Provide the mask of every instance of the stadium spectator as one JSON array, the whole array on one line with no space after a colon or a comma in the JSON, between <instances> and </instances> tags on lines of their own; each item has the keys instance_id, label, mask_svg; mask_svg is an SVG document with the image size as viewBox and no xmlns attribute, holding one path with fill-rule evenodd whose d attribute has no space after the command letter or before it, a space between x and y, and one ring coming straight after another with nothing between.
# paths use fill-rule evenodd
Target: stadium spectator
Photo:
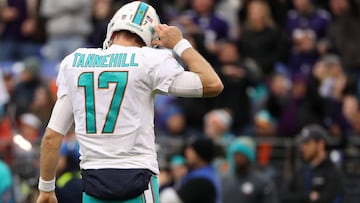
<instances>
[{"instance_id":1,"label":"stadium spectator","mask_svg":"<svg viewBox=\"0 0 360 203\"><path fill-rule=\"evenodd\" d=\"M12 101L14 102L16 110L16 117L24 113L29 112L34 98L35 92L39 87L43 85L43 82L40 73L41 64L39 59L35 57L31 57L24 59L22 65L23 65L23 69L20 74L20 81L16 85L14 91L11 96L12 96Z\"/></svg>"},{"instance_id":2,"label":"stadium spectator","mask_svg":"<svg viewBox=\"0 0 360 203\"><path fill-rule=\"evenodd\" d=\"M311 73L313 66L317 60L319 56L316 47L316 37L313 31L309 29L298 29L294 31L292 38L292 46L291 53L288 60L289 71L292 76L300 74L305 75L303 76L308 77Z\"/></svg>"},{"instance_id":3,"label":"stadium spectator","mask_svg":"<svg viewBox=\"0 0 360 203\"><path fill-rule=\"evenodd\" d=\"M256 62L250 58L245 58L240 52L236 41L231 41L221 42L221 46L219 49L219 64L217 69L225 87L224 91L215 100L215 108L227 108L231 113L234 121L231 123L230 129L234 134L243 133L247 133L249 126L252 124L251 119L251 102L247 91L251 86L255 86L262 78L262 72Z\"/></svg>"},{"instance_id":4,"label":"stadium spectator","mask_svg":"<svg viewBox=\"0 0 360 203\"><path fill-rule=\"evenodd\" d=\"M256 158L255 151L254 143L247 143L241 139L236 139L238 140L234 140L228 148L228 158L230 165L230 171L228 175L222 178L222 201L225 203L239 203L237 202L246 203L278 203L277 191L274 183L266 176L255 169Z\"/></svg>"},{"instance_id":5,"label":"stadium spectator","mask_svg":"<svg viewBox=\"0 0 360 203\"><path fill-rule=\"evenodd\" d=\"M167 23L172 24L172 22L176 21L176 20L185 10L189 9L190 5L189 0L169 0L165 2L161 2L163 6L164 14L163 18L164 17Z\"/></svg>"},{"instance_id":6,"label":"stadium spectator","mask_svg":"<svg viewBox=\"0 0 360 203\"><path fill-rule=\"evenodd\" d=\"M172 193L174 193L173 184L173 178L170 172L170 171L167 160L161 160L160 158L159 163L159 170L160 172L158 177L159 191L159 198L161 202L165 202L162 200L163 196L165 190L171 189Z\"/></svg>"},{"instance_id":7,"label":"stadium spectator","mask_svg":"<svg viewBox=\"0 0 360 203\"><path fill-rule=\"evenodd\" d=\"M298 30L311 30L317 42L318 41L326 36L327 30L331 20L330 14L326 11L322 9L316 8L313 4L311 0L293 0L294 10L290 10L288 13L286 25L286 31L290 37L294 37L294 36Z\"/></svg>"},{"instance_id":8,"label":"stadium spectator","mask_svg":"<svg viewBox=\"0 0 360 203\"><path fill-rule=\"evenodd\" d=\"M264 75L268 75L268 74L273 72L275 63L283 59L284 54L286 49L285 36L279 28L275 24L271 15L270 9L266 1L256 0L252 1L248 4L246 20L240 35L240 52L245 58L247 57L251 58L256 61L259 65Z\"/></svg>"},{"instance_id":9,"label":"stadium spectator","mask_svg":"<svg viewBox=\"0 0 360 203\"><path fill-rule=\"evenodd\" d=\"M17 127L14 131L13 139L13 143L14 157L12 167L18 189L15 190L15 195L18 202L33 202L36 197L38 193L36 188L37 184L37 180L39 176L38 169L39 171L39 162L40 140L40 133L41 121L34 115L30 113L26 113L19 116L19 123Z\"/></svg>"},{"instance_id":10,"label":"stadium spectator","mask_svg":"<svg viewBox=\"0 0 360 203\"><path fill-rule=\"evenodd\" d=\"M222 39L227 39L229 36L229 27L228 23L219 16L215 11L216 4L218 3L218 0L191 0L191 9L186 11L178 17L176 24L177 23L184 27L186 33L190 34L201 33L204 37L204 43L207 50L211 53L217 53L217 42Z\"/></svg>"},{"instance_id":11,"label":"stadium spectator","mask_svg":"<svg viewBox=\"0 0 360 203\"><path fill-rule=\"evenodd\" d=\"M285 185L284 189L281 194L283 203L292 203L319 202L330 203L342 201L344 193L344 180L341 172L332 162L327 154L326 149L327 143L329 140L328 134L325 129L318 125L309 125L304 127L296 140L299 145L302 157L306 163L298 170L294 172L288 185Z\"/></svg>"},{"instance_id":12,"label":"stadium spectator","mask_svg":"<svg viewBox=\"0 0 360 203\"><path fill-rule=\"evenodd\" d=\"M0 47L4 50L0 52L0 61L8 61L15 60L20 61L27 57L39 54L40 45L39 32L41 32L41 25L39 20L38 9L38 0L28 1L30 0L0 0Z\"/></svg>"},{"instance_id":13,"label":"stadium spectator","mask_svg":"<svg viewBox=\"0 0 360 203\"><path fill-rule=\"evenodd\" d=\"M10 120L9 116L8 116L5 114L0 117L0 158L6 162L7 164L11 164L12 160L12 139L13 131Z\"/></svg>"},{"instance_id":14,"label":"stadium spectator","mask_svg":"<svg viewBox=\"0 0 360 203\"><path fill-rule=\"evenodd\" d=\"M186 124L186 120L185 116L180 108L176 102L176 97L170 96L158 95L155 99L155 130L159 136L169 136L175 138L185 139L192 135L187 128Z\"/></svg>"},{"instance_id":15,"label":"stadium spectator","mask_svg":"<svg viewBox=\"0 0 360 203\"><path fill-rule=\"evenodd\" d=\"M203 131L206 137L212 139L215 145L215 157L212 164L217 170L219 175L223 174L227 172L228 165L226 161L226 149L231 143L235 139L235 135L231 131L231 126L233 121L232 114L226 109L213 109L207 113L204 117L204 129Z\"/></svg>"},{"instance_id":16,"label":"stadium spectator","mask_svg":"<svg viewBox=\"0 0 360 203\"><path fill-rule=\"evenodd\" d=\"M267 109L264 109L260 110L254 114L254 125L253 134L257 137L272 137L275 135L276 131L276 126L277 122L275 118L271 115Z\"/></svg>"},{"instance_id":17,"label":"stadium spectator","mask_svg":"<svg viewBox=\"0 0 360 203\"><path fill-rule=\"evenodd\" d=\"M161 153L157 156L167 159L168 157L178 153L182 150L184 142L186 139L192 136L199 136L201 135L200 131L190 129L187 123L185 115L178 105L175 97L162 95L157 95L155 99L155 113L154 128L156 135L156 143L159 144Z\"/></svg>"},{"instance_id":18,"label":"stadium spectator","mask_svg":"<svg viewBox=\"0 0 360 203\"><path fill-rule=\"evenodd\" d=\"M14 191L13 184L13 177L11 172L10 169L6 163L1 160L0 161L0 175L1 179L0 184L0 202L5 203L15 203Z\"/></svg>"},{"instance_id":19,"label":"stadium spectator","mask_svg":"<svg viewBox=\"0 0 360 203\"><path fill-rule=\"evenodd\" d=\"M264 109L255 113L254 118L254 131L252 135L253 135L257 138L274 138L276 134L276 127L277 122L274 117L270 114L268 110ZM262 142L257 145L257 157L258 165L262 168L268 168L272 165L270 165L271 157L273 149L273 143L269 142Z\"/></svg>"},{"instance_id":20,"label":"stadium spectator","mask_svg":"<svg viewBox=\"0 0 360 203\"><path fill-rule=\"evenodd\" d=\"M240 30L241 29L239 26L240 24L238 16L239 9L241 8L242 2L237 0L220 0L216 6L215 11L217 13L228 23L229 27L229 37L227 38L234 40L238 39Z\"/></svg>"},{"instance_id":21,"label":"stadium spectator","mask_svg":"<svg viewBox=\"0 0 360 203\"><path fill-rule=\"evenodd\" d=\"M94 4L92 10L92 19L93 31L90 33L89 38L89 44L94 47L101 48L103 44L103 40L106 36L106 34L107 26L113 14L112 1L113 0L94 0Z\"/></svg>"},{"instance_id":22,"label":"stadium spectator","mask_svg":"<svg viewBox=\"0 0 360 203\"><path fill-rule=\"evenodd\" d=\"M179 188L181 183L181 181L188 171L188 168L186 164L186 160L184 156L180 155L175 155L171 158L170 163L170 171L173 178L174 183L173 184L174 188Z\"/></svg>"},{"instance_id":23,"label":"stadium spectator","mask_svg":"<svg viewBox=\"0 0 360 203\"><path fill-rule=\"evenodd\" d=\"M278 136L291 135L299 128L296 125L296 102L294 98L293 100L292 93L292 84L289 78L285 75L281 73L276 73L272 75L269 84L269 94L266 101L264 110L269 113L270 120L272 120L275 127L275 130L278 134ZM283 127L292 130L289 132L284 132ZM284 121L287 124L283 124Z\"/></svg>"},{"instance_id":24,"label":"stadium spectator","mask_svg":"<svg viewBox=\"0 0 360 203\"><path fill-rule=\"evenodd\" d=\"M0 69L0 159L4 161L8 164L10 164L11 160L11 149L12 133L12 129L10 119L7 113L7 106L9 102L10 98L7 88L6 88L2 72Z\"/></svg>"},{"instance_id":25,"label":"stadium spectator","mask_svg":"<svg viewBox=\"0 0 360 203\"><path fill-rule=\"evenodd\" d=\"M188 166L187 168L186 160L184 156L179 154L175 154L170 158L168 170L166 170L165 174L168 175L168 181L164 182L166 183L163 188L171 187L172 190L180 187L181 185L181 181L188 171ZM162 195L160 192L160 200Z\"/></svg>"},{"instance_id":26,"label":"stadium spectator","mask_svg":"<svg viewBox=\"0 0 360 203\"><path fill-rule=\"evenodd\" d=\"M318 8L309 0L293 0L294 10L290 10L288 13L286 23L286 30L289 37L292 41L293 48L289 57L289 67L293 75L294 74L303 74L307 76L311 73L312 67L320 54L325 51L327 42L325 40L329 25L331 20L330 15L327 11Z\"/></svg>"},{"instance_id":27,"label":"stadium spectator","mask_svg":"<svg viewBox=\"0 0 360 203\"><path fill-rule=\"evenodd\" d=\"M40 140L41 126L41 120L35 115L31 113L25 113L19 116L19 125L18 132L27 140L32 144L35 145L39 145Z\"/></svg>"},{"instance_id":28,"label":"stadium spectator","mask_svg":"<svg viewBox=\"0 0 360 203\"><path fill-rule=\"evenodd\" d=\"M336 58L330 55L326 55L317 61L310 75L306 76L302 74L296 74L291 76L291 81L284 84L284 87L288 86L290 94L282 100L275 99L280 97L271 94L267 101L267 107L269 111L277 120L277 125L278 135L292 137L296 134L306 125L313 123L323 124L330 129L332 124L341 125L341 113L338 102L341 100L346 81L346 77L341 70L341 67ZM327 77L328 82L324 82Z\"/></svg>"},{"instance_id":29,"label":"stadium spectator","mask_svg":"<svg viewBox=\"0 0 360 203\"><path fill-rule=\"evenodd\" d=\"M344 97L342 100L342 113L348 125L348 129L344 130L345 131L340 131L340 133L344 133L346 135L350 135L355 136L360 134L360 108L359 101L355 95L353 94L346 94L348 95L344 95Z\"/></svg>"},{"instance_id":30,"label":"stadium spectator","mask_svg":"<svg viewBox=\"0 0 360 203\"><path fill-rule=\"evenodd\" d=\"M193 98L177 98L176 101L177 105L178 105L185 116L186 124L187 129L192 133L196 134L197 135L202 134L203 130L203 119L205 114L211 110L215 108L215 102L214 98L205 98L201 99Z\"/></svg>"},{"instance_id":31,"label":"stadium spectator","mask_svg":"<svg viewBox=\"0 0 360 203\"><path fill-rule=\"evenodd\" d=\"M221 203L221 191L220 180L215 169L210 165L215 155L215 146L211 139L199 138L191 142L185 150L186 161L189 167L189 171L182 180L180 188L176 191L179 197L183 203Z\"/></svg>"},{"instance_id":32,"label":"stadium spectator","mask_svg":"<svg viewBox=\"0 0 360 203\"><path fill-rule=\"evenodd\" d=\"M225 109L214 109L206 114L204 117L204 133L208 138L212 139L215 144L220 146L222 148L227 148L234 138L236 136L230 132L231 127L232 123L232 115Z\"/></svg>"},{"instance_id":33,"label":"stadium spectator","mask_svg":"<svg viewBox=\"0 0 360 203\"><path fill-rule=\"evenodd\" d=\"M79 165L80 159L79 148L79 144L75 137L74 128L68 132L68 133L61 147L59 160L57 170L58 176L56 183L57 188L56 189L56 193L59 203L77 203L82 201L82 187L80 170Z\"/></svg>"},{"instance_id":34,"label":"stadium spectator","mask_svg":"<svg viewBox=\"0 0 360 203\"><path fill-rule=\"evenodd\" d=\"M49 121L52 109L55 103L55 99L52 94L50 90L47 86L43 85L41 85L36 89L34 93L34 97L31 103L29 111L34 114L40 119L41 123L41 131L43 132L45 129L48 122Z\"/></svg>"},{"instance_id":35,"label":"stadium spectator","mask_svg":"<svg viewBox=\"0 0 360 203\"><path fill-rule=\"evenodd\" d=\"M355 0L329 0L331 11L334 15L334 19L331 23L329 33L330 45L331 49L335 51L340 54L342 61L344 65L345 72L352 74L356 74L357 77L359 77L360 58L357 53L360 53L360 48L356 45L360 44L360 28L359 24L360 18L360 2Z\"/></svg>"},{"instance_id":36,"label":"stadium spectator","mask_svg":"<svg viewBox=\"0 0 360 203\"><path fill-rule=\"evenodd\" d=\"M57 168L57 172L58 176L66 172L71 171L71 172L80 170L79 165L80 162L79 145L78 141L75 136L74 130L73 126L69 131L64 139L64 141L61 146L60 152L60 156Z\"/></svg>"},{"instance_id":37,"label":"stadium spectator","mask_svg":"<svg viewBox=\"0 0 360 203\"><path fill-rule=\"evenodd\" d=\"M327 129L329 129L332 136L343 137L342 134L346 135L346 132L349 128L349 124L347 123L341 110L343 103L344 94L347 94L352 92L355 93L355 91L350 89L355 89L351 83L349 76L344 73L343 67L338 56L333 54L327 54L320 59L314 68L313 74L319 84L314 84L309 88L317 88L312 90L313 92L317 91L319 96L319 106L321 102L321 106L323 114L323 122Z\"/></svg>"},{"instance_id":38,"label":"stadium spectator","mask_svg":"<svg viewBox=\"0 0 360 203\"><path fill-rule=\"evenodd\" d=\"M87 38L92 30L91 22L92 0L63 0L59 1L47 0L42 0L41 5L40 13L46 20L46 24L47 42L43 51L43 55L49 60L56 61L60 61L67 55L79 48L87 45Z\"/></svg>"},{"instance_id":39,"label":"stadium spectator","mask_svg":"<svg viewBox=\"0 0 360 203\"><path fill-rule=\"evenodd\" d=\"M277 25L282 29L284 28L284 26L286 19L287 13L290 8L292 8L292 1L288 0L289 1L277 0L267 0L271 10L272 16ZM248 12L246 8L247 8L248 4L254 0L243 0L241 1L242 5L238 13L238 19L239 17L241 23L246 21L247 12Z\"/></svg>"},{"instance_id":40,"label":"stadium spectator","mask_svg":"<svg viewBox=\"0 0 360 203\"><path fill-rule=\"evenodd\" d=\"M160 202L175 203L177 203L181 201L176 193L176 188L179 188L181 185L181 181L188 171L188 166L187 168L185 157L181 155L177 154L176 154L171 157L171 158L169 162L169 170L165 171L164 170L164 175L169 177L166 177L167 181L165 185L164 184L161 191L160 189L160 193L159 198ZM162 172L160 172L160 176L164 176L162 174Z\"/></svg>"}]
</instances>

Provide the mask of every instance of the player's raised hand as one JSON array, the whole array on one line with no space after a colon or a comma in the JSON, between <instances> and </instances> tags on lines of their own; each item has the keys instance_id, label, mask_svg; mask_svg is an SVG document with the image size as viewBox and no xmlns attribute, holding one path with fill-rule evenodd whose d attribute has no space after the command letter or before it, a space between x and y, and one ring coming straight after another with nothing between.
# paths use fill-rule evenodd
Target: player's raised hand
<instances>
[{"instance_id":1,"label":"player's raised hand","mask_svg":"<svg viewBox=\"0 0 360 203\"><path fill-rule=\"evenodd\" d=\"M173 26L169 26L165 24L160 24L155 26L154 25L154 29L159 38L160 39L156 39L152 40L152 45L155 46L160 46L171 49L182 39L183 39L183 35L182 33L177 27Z\"/></svg>"},{"instance_id":2,"label":"player's raised hand","mask_svg":"<svg viewBox=\"0 0 360 203\"><path fill-rule=\"evenodd\" d=\"M58 203L55 192L54 191L50 192L44 192L40 191L40 193L36 203Z\"/></svg>"}]
</instances>

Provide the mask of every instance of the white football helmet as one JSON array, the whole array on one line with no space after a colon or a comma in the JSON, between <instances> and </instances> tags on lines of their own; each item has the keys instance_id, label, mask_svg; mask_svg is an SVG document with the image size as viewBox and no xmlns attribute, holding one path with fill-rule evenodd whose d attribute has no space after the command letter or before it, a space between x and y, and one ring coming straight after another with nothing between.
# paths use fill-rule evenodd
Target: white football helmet
<instances>
[{"instance_id":1,"label":"white football helmet","mask_svg":"<svg viewBox=\"0 0 360 203\"><path fill-rule=\"evenodd\" d=\"M117 11L111 20L108 25L106 38L103 44L103 48L106 49L112 44L112 36L114 32L122 30L127 30L138 35L145 43L147 46L151 46L152 39L156 38L156 34L153 28L156 25L160 24L159 18L154 8L146 3L139 1L134 1L123 6Z\"/></svg>"}]
</instances>

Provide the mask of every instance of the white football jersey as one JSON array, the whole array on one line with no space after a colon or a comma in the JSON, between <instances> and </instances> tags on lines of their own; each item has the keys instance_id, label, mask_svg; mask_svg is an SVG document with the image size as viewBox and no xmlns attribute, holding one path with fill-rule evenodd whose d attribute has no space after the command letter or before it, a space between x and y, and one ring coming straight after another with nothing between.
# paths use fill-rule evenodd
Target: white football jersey
<instances>
[{"instance_id":1,"label":"white football jersey","mask_svg":"<svg viewBox=\"0 0 360 203\"><path fill-rule=\"evenodd\" d=\"M118 168L146 168L158 174L158 167L155 146L154 123L154 98L157 93L166 94L175 76L185 70L174 58L171 51L163 49L128 47L113 45L106 50L96 49L79 49L65 58L61 64L57 80L58 88L58 98L68 94L72 104L75 124L75 132L80 145L81 162L79 166L83 169Z\"/></svg>"}]
</instances>

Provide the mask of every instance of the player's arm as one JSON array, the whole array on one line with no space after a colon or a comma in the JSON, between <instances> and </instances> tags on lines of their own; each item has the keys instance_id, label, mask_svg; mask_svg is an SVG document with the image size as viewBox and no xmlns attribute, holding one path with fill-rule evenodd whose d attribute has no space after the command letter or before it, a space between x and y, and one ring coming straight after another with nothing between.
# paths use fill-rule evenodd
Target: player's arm
<instances>
[{"instance_id":1,"label":"player's arm","mask_svg":"<svg viewBox=\"0 0 360 203\"><path fill-rule=\"evenodd\" d=\"M62 143L63 135L55 131L50 128L47 128L41 143L40 160L40 171L39 188L40 194L37 203L44 203L57 202L56 199L54 189L55 191L55 176L57 163L59 158L61 143Z\"/></svg>"},{"instance_id":2,"label":"player's arm","mask_svg":"<svg viewBox=\"0 0 360 203\"><path fill-rule=\"evenodd\" d=\"M177 27L161 24L154 27L154 29L159 37L159 40L153 40L152 44L172 49L180 56L182 60L188 67L190 71L196 74L199 78L201 82L202 90L202 96L207 97L212 97L216 96L221 93L223 89L223 85L220 79L216 73L213 68L207 60L193 48L187 40L183 39L183 36L181 32ZM181 83L185 85L187 83L183 82Z\"/></svg>"},{"instance_id":3,"label":"player's arm","mask_svg":"<svg viewBox=\"0 0 360 203\"><path fill-rule=\"evenodd\" d=\"M55 181L56 169L60 154L60 150L62 142L64 136L70 128L73 122L73 114L71 104L69 98L66 96L61 97L63 98L58 99L55 105L47 128L43 137L41 145L40 158L40 171L39 186L40 194L37 203L56 202L56 199L54 191L55 189Z\"/></svg>"}]
</instances>

